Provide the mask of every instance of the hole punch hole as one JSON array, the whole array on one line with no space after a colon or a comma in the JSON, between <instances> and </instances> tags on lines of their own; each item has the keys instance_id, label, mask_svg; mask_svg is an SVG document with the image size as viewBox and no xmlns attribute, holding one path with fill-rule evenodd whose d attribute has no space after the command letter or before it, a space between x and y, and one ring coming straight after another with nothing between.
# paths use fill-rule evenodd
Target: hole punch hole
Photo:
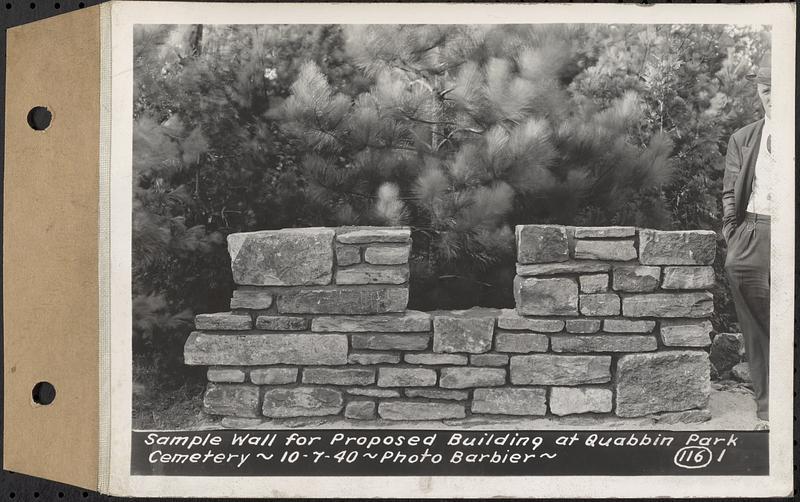
<instances>
[{"instance_id":1,"label":"hole punch hole","mask_svg":"<svg viewBox=\"0 0 800 502\"><path fill-rule=\"evenodd\" d=\"M44 131L50 126L52 119L52 114L46 107L36 106L29 111L27 118L28 125L34 130L39 131Z\"/></svg>"},{"instance_id":2,"label":"hole punch hole","mask_svg":"<svg viewBox=\"0 0 800 502\"><path fill-rule=\"evenodd\" d=\"M54 400L56 395L56 391L53 385L48 382L40 382L33 386L32 394L32 398L35 403L41 405L50 405Z\"/></svg>"}]
</instances>

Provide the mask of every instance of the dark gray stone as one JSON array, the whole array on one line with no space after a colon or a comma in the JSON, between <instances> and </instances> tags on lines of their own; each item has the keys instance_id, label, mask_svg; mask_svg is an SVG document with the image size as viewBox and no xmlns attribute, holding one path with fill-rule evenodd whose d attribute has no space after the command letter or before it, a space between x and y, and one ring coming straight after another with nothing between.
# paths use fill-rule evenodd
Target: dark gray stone
<instances>
[{"instance_id":1,"label":"dark gray stone","mask_svg":"<svg viewBox=\"0 0 800 502\"><path fill-rule=\"evenodd\" d=\"M566 227L555 225L520 225L516 227L517 262L522 264L557 262L569 260L569 251Z\"/></svg>"},{"instance_id":2,"label":"dark gray stone","mask_svg":"<svg viewBox=\"0 0 800 502\"><path fill-rule=\"evenodd\" d=\"M470 365L475 366L499 367L508 365L509 357L507 354L498 354L489 353L485 354L476 354L470 356Z\"/></svg>"},{"instance_id":3,"label":"dark gray stone","mask_svg":"<svg viewBox=\"0 0 800 502\"><path fill-rule=\"evenodd\" d=\"M517 276L514 281L514 293L517 312L522 315L565 316L578 314L578 285L574 279L564 278L550 278L546 279L528 278Z\"/></svg>"},{"instance_id":4,"label":"dark gray stone","mask_svg":"<svg viewBox=\"0 0 800 502\"><path fill-rule=\"evenodd\" d=\"M203 402L203 411L212 415L222 415L240 417L259 417L259 389L257 386L248 384L223 384L209 383L205 392Z\"/></svg>"},{"instance_id":5,"label":"dark gray stone","mask_svg":"<svg viewBox=\"0 0 800 502\"><path fill-rule=\"evenodd\" d=\"M737 364L742 361L745 354L745 347L742 333L719 333L713 339L710 350L710 360L717 373L721 376L726 375Z\"/></svg>"},{"instance_id":6,"label":"dark gray stone","mask_svg":"<svg viewBox=\"0 0 800 502\"><path fill-rule=\"evenodd\" d=\"M613 270L613 289L617 291L630 292L650 292L655 290L659 285L661 271L659 267L651 266L628 265L622 266L615 266Z\"/></svg>"},{"instance_id":7,"label":"dark gray stone","mask_svg":"<svg viewBox=\"0 0 800 502\"><path fill-rule=\"evenodd\" d=\"M289 316L281 316L261 315L256 318L256 328L258 329L272 331L302 331L308 329L308 322L305 318Z\"/></svg>"}]
</instances>

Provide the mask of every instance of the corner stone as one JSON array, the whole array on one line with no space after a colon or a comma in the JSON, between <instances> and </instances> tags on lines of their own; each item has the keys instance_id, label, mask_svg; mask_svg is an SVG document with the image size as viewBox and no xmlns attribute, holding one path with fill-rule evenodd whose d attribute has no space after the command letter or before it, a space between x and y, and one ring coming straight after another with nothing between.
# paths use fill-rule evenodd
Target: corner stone
<instances>
[{"instance_id":1,"label":"corner stone","mask_svg":"<svg viewBox=\"0 0 800 502\"><path fill-rule=\"evenodd\" d=\"M521 264L529 264L565 261L569 259L569 250L567 233L565 227L556 225L521 225L516 227L517 262Z\"/></svg>"},{"instance_id":2,"label":"corner stone","mask_svg":"<svg viewBox=\"0 0 800 502\"><path fill-rule=\"evenodd\" d=\"M694 320L662 320L660 327L661 337L664 345L669 346L702 347L708 347L711 343L711 339L710 334L713 329L712 322L707 320L699 322Z\"/></svg>"},{"instance_id":3,"label":"corner stone","mask_svg":"<svg viewBox=\"0 0 800 502\"><path fill-rule=\"evenodd\" d=\"M707 289L712 287L715 282L715 275L713 267L709 266L676 266L672 267L664 267L664 276L662 284L662 288L667 289Z\"/></svg>"},{"instance_id":4,"label":"corner stone","mask_svg":"<svg viewBox=\"0 0 800 502\"><path fill-rule=\"evenodd\" d=\"M672 231L640 230L639 234L640 244L640 260L642 264L649 265L711 265L714 261L716 250L716 232L703 230L689 231Z\"/></svg>"},{"instance_id":5,"label":"corner stone","mask_svg":"<svg viewBox=\"0 0 800 502\"><path fill-rule=\"evenodd\" d=\"M293 388L276 388L268 390L264 393L263 414L268 417L278 418L335 415L339 414L343 407L343 398L341 392L332 388L320 387L297 387Z\"/></svg>"},{"instance_id":6,"label":"corner stone","mask_svg":"<svg viewBox=\"0 0 800 502\"><path fill-rule=\"evenodd\" d=\"M472 412L486 414L521 415L545 415L547 409L546 404L546 392L544 388L481 388L475 389L472 404Z\"/></svg>"}]
</instances>

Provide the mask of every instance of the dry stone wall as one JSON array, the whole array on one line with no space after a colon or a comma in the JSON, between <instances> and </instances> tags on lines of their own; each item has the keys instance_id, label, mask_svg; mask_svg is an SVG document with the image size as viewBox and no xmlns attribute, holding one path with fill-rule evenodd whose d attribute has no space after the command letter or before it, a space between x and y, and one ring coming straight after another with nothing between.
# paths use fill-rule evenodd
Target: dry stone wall
<instances>
[{"instance_id":1,"label":"dry stone wall","mask_svg":"<svg viewBox=\"0 0 800 502\"><path fill-rule=\"evenodd\" d=\"M715 233L703 231L667 232L626 227L570 227L550 225L517 226L517 276L514 282L516 309L473 309L465 311L420 312L407 310L411 239L409 228L362 227L293 229L234 234L227 239L235 283L230 312L197 315L196 328L185 344L185 364L207 366L208 385L203 406L208 414L221 416L224 426L242 427L280 418L337 415L349 420L429 420L458 419L473 415L514 416L572 415L590 413L632 417L706 408L710 390L708 347L711 342L712 285Z\"/></svg>"}]
</instances>

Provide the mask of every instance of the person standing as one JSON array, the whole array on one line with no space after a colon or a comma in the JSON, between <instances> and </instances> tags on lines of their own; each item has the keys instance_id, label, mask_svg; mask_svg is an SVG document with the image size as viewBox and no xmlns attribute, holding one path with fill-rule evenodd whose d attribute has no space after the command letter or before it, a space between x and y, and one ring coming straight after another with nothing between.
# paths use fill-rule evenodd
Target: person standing
<instances>
[{"instance_id":1,"label":"person standing","mask_svg":"<svg viewBox=\"0 0 800 502\"><path fill-rule=\"evenodd\" d=\"M762 58L756 73L747 75L748 80L754 81L765 113L765 117L734 132L729 141L726 156L722 198L723 212L723 235L727 243L727 253L725 267L730 283L738 319L743 335L754 391L758 418L765 421L769 420L770 275L770 217L772 206L770 181L776 169L772 139L771 108L771 53L767 52Z\"/></svg>"}]
</instances>

